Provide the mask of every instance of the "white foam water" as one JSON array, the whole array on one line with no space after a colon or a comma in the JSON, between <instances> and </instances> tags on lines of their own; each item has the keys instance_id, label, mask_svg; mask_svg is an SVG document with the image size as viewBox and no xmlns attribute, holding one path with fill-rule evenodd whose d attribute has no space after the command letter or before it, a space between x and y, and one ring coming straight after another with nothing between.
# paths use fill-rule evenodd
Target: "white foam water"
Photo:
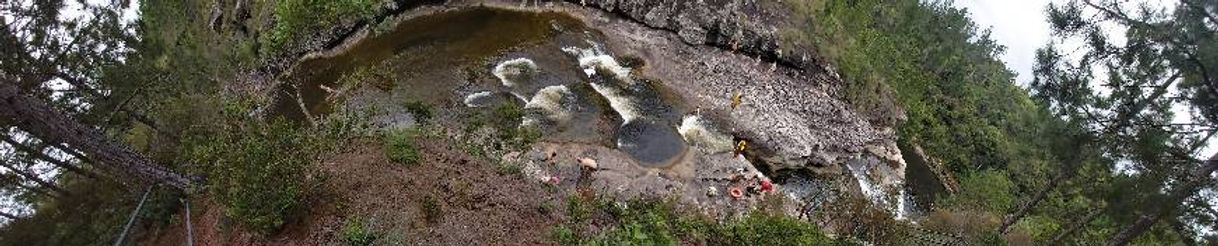
<instances>
[{"instance_id":1,"label":"white foam water","mask_svg":"<svg viewBox=\"0 0 1218 246\"><path fill-rule=\"evenodd\" d=\"M563 98L573 96L572 92L564 85L557 85L543 88L536 93L524 106L525 109L535 109L543 112L543 117L556 123L562 125L570 121L572 117L572 113L563 108ZM521 125L530 126L538 125L540 119L530 117L526 117Z\"/></svg>"},{"instance_id":2,"label":"white foam water","mask_svg":"<svg viewBox=\"0 0 1218 246\"><path fill-rule=\"evenodd\" d=\"M692 145L701 147L712 153L728 152L733 150L733 145L731 137L725 134L719 132L713 129L708 122L697 115L687 115L682 118L682 122L677 128L678 132L686 142Z\"/></svg>"},{"instance_id":3,"label":"white foam water","mask_svg":"<svg viewBox=\"0 0 1218 246\"><path fill-rule=\"evenodd\" d=\"M475 108L489 106L485 104L492 95L493 97L493 93L489 91L483 91L475 93L466 96L463 102L467 107L471 107Z\"/></svg>"},{"instance_id":4,"label":"white foam water","mask_svg":"<svg viewBox=\"0 0 1218 246\"><path fill-rule=\"evenodd\" d=\"M564 51L576 57L585 74L589 77L596 75L598 71L608 73L616 79L633 85L633 81L630 77L631 68L622 66L611 56L607 54L603 50L599 44L592 43L592 47L584 49L572 47L563 48Z\"/></svg>"},{"instance_id":5,"label":"white foam water","mask_svg":"<svg viewBox=\"0 0 1218 246\"><path fill-rule=\"evenodd\" d=\"M851 172L852 176L856 179L861 191L865 197L872 201L874 203L882 203L882 191L872 183L871 179L866 176L868 172L864 162L860 161L847 162L847 167Z\"/></svg>"},{"instance_id":6,"label":"white foam water","mask_svg":"<svg viewBox=\"0 0 1218 246\"><path fill-rule=\"evenodd\" d=\"M907 219L908 210L906 205L908 197L903 187L903 182L898 182L890 185L896 187L898 191L895 197L889 197L885 191L885 187L875 184L868 175L867 161L849 161L846 165L852 175L856 180L861 191L866 198L873 204L893 212L895 219L902 220Z\"/></svg>"},{"instance_id":7,"label":"white foam water","mask_svg":"<svg viewBox=\"0 0 1218 246\"><path fill-rule=\"evenodd\" d=\"M538 71L537 65L531 60L527 58L518 58L510 60L504 61L496 65L492 70L492 74L499 79L504 86L512 89L516 89L528 83ZM512 94L516 96L523 101L528 101L527 96L513 92Z\"/></svg>"},{"instance_id":8,"label":"white foam water","mask_svg":"<svg viewBox=\"0 0 1218 246\"><path fill-rule=\"evenodd\" d=\"M621 66L613 57L602 52L597 44L592 47L585 49L570 47L563 48L564 51L576 57L585 73L589 78L597 75L598 71L606 73L602 76L608 76L613 79L604 80L608 83L618 82L622 85L614 85L592 82L590 84L597 93L605 97L609 102L611 107L621 116L624 125L642 117L641 111L637 103L626 92L619 88L632 85L634 82L630 75L630 68Z\"/></svg>"}]
</instances>

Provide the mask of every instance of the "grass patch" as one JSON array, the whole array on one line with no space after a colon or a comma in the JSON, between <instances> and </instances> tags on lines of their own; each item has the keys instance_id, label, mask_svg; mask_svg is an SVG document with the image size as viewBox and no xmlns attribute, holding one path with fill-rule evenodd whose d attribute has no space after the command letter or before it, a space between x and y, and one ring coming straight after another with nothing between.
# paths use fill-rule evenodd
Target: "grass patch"
<instances>
[{"instance_id":1,"label":"grass patch","mask_svg":"<svg viewBox=\"0 0 1218 246\"><path fill-rule=\"evenodd\" d=\"M384 151L387 158L392 162L408 166L418 164L421 156L415 141L419 134L417 130L409 129L395 129L386 131L383 137Z\"/></svg>"}]
</instances>

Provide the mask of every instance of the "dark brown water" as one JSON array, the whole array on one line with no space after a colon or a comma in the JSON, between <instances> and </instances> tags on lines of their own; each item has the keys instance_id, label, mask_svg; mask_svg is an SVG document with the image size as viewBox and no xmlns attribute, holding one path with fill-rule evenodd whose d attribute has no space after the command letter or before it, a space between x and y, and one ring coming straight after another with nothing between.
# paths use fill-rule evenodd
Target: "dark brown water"
<instances>
[{"instance_id":1,"label":"dark brown water","mask_svg":"<svg viewBox=\"0 0 1218 246\"><path fill-rule=\"evenodd\" d=\"M905 170L906 186L914 203L917 208L931 208L936 197L948 195L947 190L929 165L915 155L912 148L904 144L900 144L899 146L907 165Z\"/></svg>"},{"instance_id":2,"label":"dark brown water","mask_svg":"<svg viewBox=\"0 0 1218 246\"><path fill-rule=\"evenodd\" d=\"M312 115L325 115L333 110L332 102L326 99L331 95L321 87L338 88L337 82L345 75L351 74L356 68L386 64L390 65L376 68L388 76L381 76L396 88L404 89L410 94L420 95L431 101L447 100L450 94L437 92L454 92L459 83L460 68L475 65L479 62L508 51L537 44L552 38L564 30L575 31L586 29L582 23L568 15L550 12L526 12L477 7L438 13L414 18L400 23L387 33L380 33L360 41L350 49L335 56L308 60L300 63L291 77L295 80L288 82L299 86L302 101ZM273 110L276 114L293 119L304 119L296 100L295 89L285 87L279 101Z\"/></svg>"}]
</instances>

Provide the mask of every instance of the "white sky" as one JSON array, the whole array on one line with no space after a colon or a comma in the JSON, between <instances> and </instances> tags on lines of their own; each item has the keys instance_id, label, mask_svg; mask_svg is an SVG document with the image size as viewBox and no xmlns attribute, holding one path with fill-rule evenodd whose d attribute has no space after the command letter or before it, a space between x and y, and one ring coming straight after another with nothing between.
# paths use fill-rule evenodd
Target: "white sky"
<instances>
[{"instance_id":1,"label":"white sky","mask_svg":"<svg viewBox=\"0 0 1218 246\"><path fill-rule=\"evenodd\" d=\"M975 23L981 28L992 28L992 38L1008 48L1001 58L1008 67L1018 74L1017 82L1021 85L1028 85L1032 79L1031 70L1035 62L1034 57L1035 51L1046 44L1050 39L1049 25L1045 19L1044 8L1050 1L1046 0L1021 0L1017 1L1005 0L957 0L953 5L958 8L967 9Z\"/></svg>"}]
</instances>

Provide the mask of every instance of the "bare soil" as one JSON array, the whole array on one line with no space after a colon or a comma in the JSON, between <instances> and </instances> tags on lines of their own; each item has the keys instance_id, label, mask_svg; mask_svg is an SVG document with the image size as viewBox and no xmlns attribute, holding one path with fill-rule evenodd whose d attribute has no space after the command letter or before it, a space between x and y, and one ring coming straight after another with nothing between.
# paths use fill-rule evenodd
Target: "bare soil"
<instances>
[{"instance_id":1,"label":"bare soil","mask_svg":"<svg viewBox=\"0 0 1218 246\"><path fill-rule=\"evenodd\" d=\"M296 221L289 222L282 231L270 237L257 236L234 228L235 224L224 218L220 206L209 202L205 198L195 199L194 204L202 205L192 211L195 245L342 245L342 230L348 219L363 219L371 230L379 235L375 245L554 245L549 236L550 230L564 220L558 208L562 197L555 189L546 189L543 184L527 181L517 174L500 174L495 164L468 155L445 139L422 139L418 142L422 156L420 163L409 166L388 162L379 143L370 141L357 142L347 151L325 161L318 166L323 174L318 193L311 197L308 210ZM186 230L181 225L168 228L141 241L140 245L183 245Z\"/></svg>"}]
</instances>

